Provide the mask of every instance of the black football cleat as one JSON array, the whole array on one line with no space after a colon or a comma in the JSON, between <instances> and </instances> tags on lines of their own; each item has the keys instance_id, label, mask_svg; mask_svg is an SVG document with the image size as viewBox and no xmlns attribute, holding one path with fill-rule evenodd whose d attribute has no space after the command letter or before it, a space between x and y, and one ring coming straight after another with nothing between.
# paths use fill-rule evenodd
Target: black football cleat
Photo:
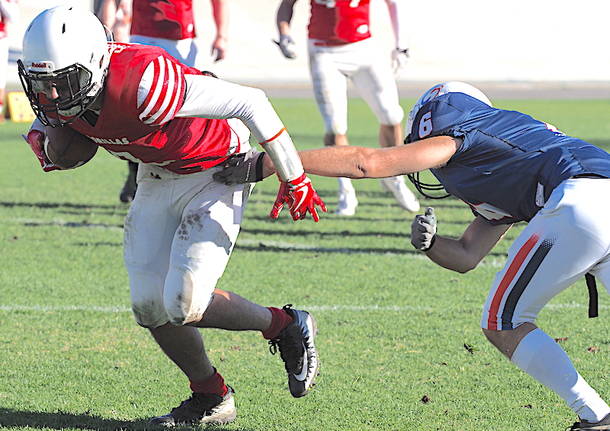
<instances>
[{"instance_id":1,"label":"black football cleat","mask_svg":"<svg viewBox=\"0 0 610 431\"><path fill-rule=\"evenodd\" d=\"M220 425L232 422L236 417L236 409L233 396L234 392L232 388L228 386L228 391L223 398L215 394L207 394L193 393L191 397L183 402L169 413L165 415L153 418L149 421L150 425L170 428L178 426L209 425Z\"/></svg>"},{"instance_id":2,"label":"black football cleat","mask_svg":"<svg viewBox=\"0 0 610 431\"><path fill-rule=\"evenodd\" d=\"M603 418L603 419L598 422L591 422L584 420L579 421L581 422L576 422L566 431L606 431L610 430L610 413Z\"/></svg>"},{"instance_id":3,"label":"black football cleat","mask_svg":"<svg viewBox=\"0 0 610 431\"><path fill-rule=\"evenodd\" d=\"M279 348L281 358L284 362L286 371L288 375L288 383L290 391L293 397L301 397L307 394L315 384L315 379L319 373L320 364L314 342L317 330L314 318L307 311L292 309L290 304L282 307L294 320L281 331L278 337L269 341L271 354L275 354Z\"/></svg>"}]
</instances>

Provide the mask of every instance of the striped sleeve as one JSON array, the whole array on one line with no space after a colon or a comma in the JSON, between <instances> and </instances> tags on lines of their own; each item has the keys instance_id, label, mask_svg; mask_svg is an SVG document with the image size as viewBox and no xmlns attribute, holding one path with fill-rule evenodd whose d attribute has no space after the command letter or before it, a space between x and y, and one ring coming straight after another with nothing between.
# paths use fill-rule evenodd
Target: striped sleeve
<instances>
[{"instance_id":1,"label":"striped sleeve","mask_svg":"<svg viewBox=\"0 0 610 431\"><path fill-rule=\"evenodd\" d=\"M181 66L167 57L160 55L149 63L144 72L139 84L137 98L137 104L139 119L144 123L151 126L161 126L173 119L184 101L185 93L185 81L184 72Z\"/></svg>"}]
</instances>

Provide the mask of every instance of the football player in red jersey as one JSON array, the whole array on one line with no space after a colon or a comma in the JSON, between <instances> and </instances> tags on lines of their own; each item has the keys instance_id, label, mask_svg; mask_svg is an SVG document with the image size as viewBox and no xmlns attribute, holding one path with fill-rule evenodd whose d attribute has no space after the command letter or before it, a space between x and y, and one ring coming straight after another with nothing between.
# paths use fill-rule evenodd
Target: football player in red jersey
<instances>
[{"instance_id":1,"label":"football player in red jersey","mask_svg":"<svg viewBox=\"0 0 610 431\"><path fill-rule=\"evenodd\" d=\"M111 22L116 22L117 14L111 11L117 11L124 21L127 16L132 26L128 29L130 42L162 47L171 55L182 63L192 67L200 66L198 47L195 41L196 32L192 0L101 0L102 4L100 9L103 14L98 14L101 20L107 27L112 28ZM227 46L228 22L228 11L225 0L211 0L212 13L216 29L216 34L211 47L211 53L215 61L219 61L225 58ZM120 194L120 200L125 203L133 200L137 188L136 179L138 165L134 162L128 162L129 168L129 173ZM122 42L128 41L117 39Z\"/></svg>"},{"instance_id":2,"label":"football player in red jersey","mask_svg":"<svg viewBox=\"0 0 610 431\"><path fill-rule=\"evenodd\" d=\"M28 136L28 142L49 170L43 144L44 125L69 127L83 134L114 155L140 163L138 175L139 188L125 221L124 259L129 276L133 313L138 324L148 329L163 351L188 377L193 394L170 413L153 419L153 423L166 426L189 424L230 422L236 416L233 392L210 362L205 352L198 326L233 330L259 330L280 352L285 364L291 394L296 397L304 396L312 387L318 371L318 359L314 344L315 322L308 312L289 308L262 307L235 294L214 288L225 268L237 238L245 204L249 195L249 184L228 186L213 181L212 176L232 156L248 151L248 138L250 131L275 162L281 183L279 197L271 211L275 218L286 204L294 220L303 219L309 213L317 221L316 206L325 207L306 175L291 139L263 91L223 81L182 64L158 47L133 44L107 43L103 26L91 12L70 6L60 6L44 11L33 20L25 34L23 44L23 61L19 61L19 74L37 118Z\"/></svg>"},{"instance_id":3,"label":"football player in red jersey","mask_svg":"<svg viewBox=\"0 0 610 431\"><path fill-rule=\"evenodd\" d=\"M351 81L374 112L380 122L379 143L383 148L402 145L402 127L403 111L399 103L398 92L392 68L392 62L396 71L405 64L408 57L408 47L405 32L404 0L386 0L390 14L396 41L391 60L381 55L371 39L369 16L370 0L311 0L311 14L308 29L308 46L310 70L316 100L325 124L324 144L328 146L339 145L348 145L347 132L347 79ZM286 58L295 58L294 43L290 35L290 25L296 0L282 0L277 13L277 23L279 34L279 47ZM381 180L382 186L392 193L401 207L409 211L419 211L419 204L415 196L406 186L402 175ZM358 202L350 178L339 178L339 203L335 213L346 216L354 215Z\"/></svg>"}]
</instances>

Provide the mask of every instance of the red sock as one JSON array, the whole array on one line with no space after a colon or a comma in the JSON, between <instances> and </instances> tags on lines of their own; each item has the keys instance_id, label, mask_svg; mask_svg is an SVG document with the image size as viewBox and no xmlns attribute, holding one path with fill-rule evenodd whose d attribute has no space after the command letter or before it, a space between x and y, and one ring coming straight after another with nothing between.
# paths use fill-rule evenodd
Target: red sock
<instances>
[{"instance_id":1,"label":"red sock","mask_svg":"<svg viewBox=\"0 0 610 431\"><path fill-rule=\"evenodd\" d=\"M276 338L283 329L291 323L293 319L285 310L273 307L267 307L272 314L271 324L270 324L269 328L262 332L263 337L268 340Z\"/></svg>"},{"instance_id":2,"label":"red sock","mask_svg":"<svg viewBox=\"0 0 610 431\"><path fill-rule=\"evenodd\" d=\"M210 377L202 381L195 382L193 381L190 382L190 387L193 392L197 393L214 394L218 395L222 397L228 392L228 389L224 382L223 377L214 369L215 373Z\"/></svg>"}]
</instances>

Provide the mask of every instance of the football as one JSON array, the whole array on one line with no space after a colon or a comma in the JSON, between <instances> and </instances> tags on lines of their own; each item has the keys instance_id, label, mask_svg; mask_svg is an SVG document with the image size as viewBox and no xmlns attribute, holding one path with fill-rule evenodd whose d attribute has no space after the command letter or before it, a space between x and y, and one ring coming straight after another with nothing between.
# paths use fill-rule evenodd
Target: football
<instances>
[{"instance_id":1,"label":"football","mask_svg":"<svg viewBox=\"0 0 610 431\"><path fill-rule=\"evenodd\" d=\"M92 140L67 126L59 127L53 127L47 126L45 129L47 139L45 143L45 151L51 162L63 169L71 169L83 165L93 158L97 151L98 147Z\"/></svg>"}]
</instances>

